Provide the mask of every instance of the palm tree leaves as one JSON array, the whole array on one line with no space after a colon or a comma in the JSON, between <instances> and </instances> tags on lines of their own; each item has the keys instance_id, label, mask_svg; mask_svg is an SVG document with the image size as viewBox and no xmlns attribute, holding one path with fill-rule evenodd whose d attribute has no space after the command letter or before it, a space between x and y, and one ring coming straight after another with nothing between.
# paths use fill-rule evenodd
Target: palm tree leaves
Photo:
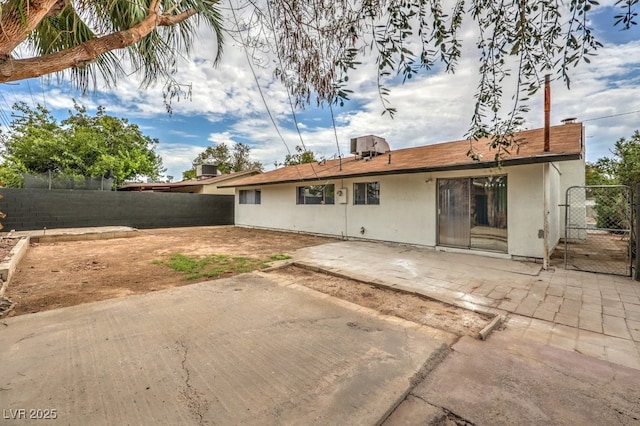
<instances>
[{"instance_id":1,"label":"palm tree leaves","mask_svg":"<svg viewBox=\"0 0 640 426\"><path fill-rule=\"evenodd\" d=\"M221 56L223 43L222 20L217 1L203 0L80 0L66 4L58 14L44 17L29 35L24 45L29 54L40 56L69 51L82 45L88 51L100 47L98 55L86 54L88 60L80 59L67 71L68 65L61 64L57 74L70 72L72 82L84 91L94 86L99 75L107 85L115 85L125 73L138 72L142 77L142 87L147 87L157 81L170 79L176 70L176 63L180 55L189 55L201 26L209 28L215 33L215 39L210 46L216 53L216 63Z\"/></svg>"}]
</instances>

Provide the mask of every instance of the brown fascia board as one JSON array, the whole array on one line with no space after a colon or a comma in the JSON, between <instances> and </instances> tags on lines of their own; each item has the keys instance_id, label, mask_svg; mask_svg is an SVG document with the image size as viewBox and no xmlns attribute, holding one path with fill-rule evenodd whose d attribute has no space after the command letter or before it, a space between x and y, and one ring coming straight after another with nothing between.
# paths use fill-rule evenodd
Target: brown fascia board
<instances>
[{"instance_id":1,"label":"brown fascia board","mask_svg":"<svg viewBox=\"0 0 640 426\"><path fill-rule=\"evenodd\" d=\"M503 160L499 163L496 161L468 163L445 166L423 167L410 169L369 172L333 175L324 176L319 179L315 177L292 179L268 182L243 184L244 185L219 185L218 188L249 187L258 187L272 185L305 182L318 182L322 181L364 177L378 176L399 175L421 173L466 170L475 170L491 168L535 164L563 161L579 160L584 156L580 153L571 153L569 154L556 154L540 155L531 157L510 159Z\"/></svg>"}]
</instances>

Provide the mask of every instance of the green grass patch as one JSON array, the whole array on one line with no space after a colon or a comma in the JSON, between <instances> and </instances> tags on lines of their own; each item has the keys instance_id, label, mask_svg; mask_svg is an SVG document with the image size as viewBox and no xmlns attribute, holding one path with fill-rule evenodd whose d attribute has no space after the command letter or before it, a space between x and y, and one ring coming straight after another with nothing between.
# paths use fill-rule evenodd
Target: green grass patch
<instances>
[{"instance_id":1,"label":"green grass patch","mask_svg":"<svg viewBox=\"0 0 640 426\"><path fill-rule=\"evenodd\" d=\"M234 257L219 254L203 257L196 257L188 256L179 253L175 253L166 261L157 261L165 265L176 271L185 273L185 279L192 280L202 278L217 278L221 276L249 272L267 267L268 263L263 260L249 257Z\"/></svg>"},{"instance_id":2,"label":"green grass patch","mask_svg":"<svg viewBox=\"0 0 640 426\"><path fill-rule=\"evenodd\" d=\"M278 254L277 254L270 256L269 260L272 261L276 261L287 260L293 258L289 255L280 253Z\"/></svg>"}]
</instances>

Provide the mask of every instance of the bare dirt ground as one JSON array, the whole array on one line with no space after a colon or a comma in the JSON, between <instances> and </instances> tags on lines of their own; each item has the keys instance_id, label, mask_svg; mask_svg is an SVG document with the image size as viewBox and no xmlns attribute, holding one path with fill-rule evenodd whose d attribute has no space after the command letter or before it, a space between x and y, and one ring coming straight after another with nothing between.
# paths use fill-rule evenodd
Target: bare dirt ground
<instances>
[{"instance_id":1,"label":"bare dirt ground","mask_svg":"<svg viewBox=\"0 0 640 426\"><path fill-rule=\"evenodd\" d=\"M429 326L458 336L467 335L476 337L491 318L485 315L468 310L462 309L420 296L384 288L374 285L324 274L293 266L271 271L270 274L294 277L296 283L350 302L373 309L385 315L393 315L420 324Z\"/></svg>"},{"instance_id":2,"label":"bare dirt ground","mask_svg":"<svg viewBox=\"0 0 640 426\"><path fill-rule=\"evenodd\" d=\"M0 260L3 259L8 256L11 250L17 244L18 240L19 239L7 239L4 238L0 239Z\"/></svg>"},{"instance_id":3,"label":"bare dirt ground","mask_svg":"<svg viewBox=\"0 0 640 426\"><path fill-rule=\"evenodd\" d=\"M272 255L290 253L300 248L336 240L316 236L231 227L191 227L165 229L143 230L137 232L138 236L129 238L32 244L20 263L5 296L17 303L12 315L36 312L134 294L140 294L193 283L207 279L186 280L183 273L177 272L157 261L166 261L174 252L192 256L202 256L221 254L267 259Z\"/></svg>"},{"instance_id":4,"label":"bare dirt ground","mask_svg":"<svg viewBox=\"0 0 640 426\"><path fill-rule=\"evenodd\" d=\"M275 255L292 254L296 249L336 241L335 239L310 235L231 227L195 227L148 230L138 231L136 237L115 239L32 244L20 263L5 295L15 303L15 309L8 315L20 315L135 294L141 294L211 279L186 280L184 273L178 272L161 263L176 253L199 257L221 254L232 256L243 256L265 260ZM416 296L294 267L273 270L271 274L293 277L297 283L375 310L388 315L393 315L457 335L476 335L489 319L483 315Z\"/></svg>"}]
</instances>

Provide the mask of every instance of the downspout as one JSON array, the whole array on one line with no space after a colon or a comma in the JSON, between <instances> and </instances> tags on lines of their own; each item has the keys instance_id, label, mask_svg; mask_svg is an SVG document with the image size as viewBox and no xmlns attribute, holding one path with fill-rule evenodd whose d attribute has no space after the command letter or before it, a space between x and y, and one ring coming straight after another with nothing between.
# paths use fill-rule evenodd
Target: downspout
<instances>
[{"instance_id":1,"label":"downspout","mask_svg":"<svg viewBox=\"0 0 640 426\"><path fill-rule=\"evenodd\" d=\"M543 168L543 207L544 211L543 226L543 269L547 270L549 266L549 240L548 236L549 232L549 208L550 200L548 176L549 172L549 163L544 163ZM545 75L544 108L544 152L548 152L550 149L550 106L551 101L550 96L550 74Z\"/></svg>"},{"instance_id":2,"label":"downspout","mask_svg":"<svg viewBox=\"0 0 640 426\"><path fill-rule=\"evenodd\" d=\"M348 238L348 215L349 195L349 191L347 191L347 201L344 205L344 227L343 240L347 240ZM344 188L344 179L341 179L340 184L341 188Z\"/></svg>"},{"instance_id":3,"label":"downspout","mask_svg":"<svg viewBox=\"0 0 640 426\"><path fill-rule=\"evenodd\" d=\"M543 200L544 198L543 207L544 211L543 226L543 269L548 271L549 263L549 247L548 243L549 225L549 206L550 202L549 197L548 178L549 170L549 164L545 163L543 166Z\"/></svg>"}]
</instances>

